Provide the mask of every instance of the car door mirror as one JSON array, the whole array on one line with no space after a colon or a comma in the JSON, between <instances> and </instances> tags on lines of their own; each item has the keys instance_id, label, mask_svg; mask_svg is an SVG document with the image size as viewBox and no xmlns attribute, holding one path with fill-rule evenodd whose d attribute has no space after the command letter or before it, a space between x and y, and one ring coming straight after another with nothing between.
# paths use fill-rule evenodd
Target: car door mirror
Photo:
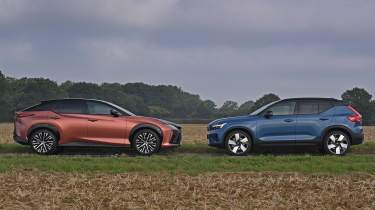
<instances>
[{"instance_id":1,"label":"car door mirror","mask_svg":"<svg viewBox=\"0 0 375 210\"><path fill-rule=\"evenodd\" d=\"M269 110L265 112L264 117L268 119L272 117L273 115L273 111L271 110Z\"/></svg>"},{"instance_id":2,"label":"car door mirror","mask_svg":"<svg viewBox=\"0 0 375 210\"><path fill-rule=\"evenodd\" d=\"M113 117L119 117L121 114L116 110L112 109L110 112Z\"/></svg>"}]
</instances>

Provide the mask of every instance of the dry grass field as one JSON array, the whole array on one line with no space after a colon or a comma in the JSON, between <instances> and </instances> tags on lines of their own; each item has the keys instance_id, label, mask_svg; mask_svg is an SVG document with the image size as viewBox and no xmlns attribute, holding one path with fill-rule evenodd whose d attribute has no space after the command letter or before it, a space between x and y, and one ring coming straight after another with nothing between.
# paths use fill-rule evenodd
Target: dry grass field
<instances>
[{"instance_id":1,"label":"dry grass field","mask_svg":"<svg viewBox=\"0 0 375 210\"><path fill-rule=\"evenodd\" d=\"M294 173L214 173L191 176L180 174L173 175L160 173L151 175L141 174L95 174L49 173L34 171L15 171L7 173L0 174L0 208L5 209L373 209L375 205L375 176L368 175L344 176L305 175Z\"/></svg>"},{"instance_id":2,"label":"dry grass field","mask_svg":"<svg viewBox=\"0 0 375 210\"><path fill-rule=\"evenodd\" d=\"M125 156L101 157L39 156L27 153L22 147L23 154L0 152L0 209L375 209L375 178L374 155L357 153L341 158L334 158L317 155L293 155L288 156L260 155L234 158L223 156L205 157L198 154L179 154L180 150L163 155L146 158L136 158ZM183 128L183 142L186 149L206 146L206 125L185 124ZM12 138L13 124L0 124L0 151L14 147ZM366 142L370 145L375 145L375 127L365 127ZM154 167L155 171L148 172L143 167ZM127 168L130 172L116 170L120 167ZM195 174L183 173L190 170L198 170ZM254 165L254 169L245 167L242 163L246 165ZM239 166L238 170L225 170ZM216 165L224 170L214 169ZM337 164L337 168L331 168Z\"/></svg>"}]
</instances>

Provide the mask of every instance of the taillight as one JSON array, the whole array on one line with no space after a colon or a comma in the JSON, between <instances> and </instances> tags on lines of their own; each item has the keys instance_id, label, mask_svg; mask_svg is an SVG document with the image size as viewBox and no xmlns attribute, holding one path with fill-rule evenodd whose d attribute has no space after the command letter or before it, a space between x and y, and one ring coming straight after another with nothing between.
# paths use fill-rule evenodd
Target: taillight
<instances>
[{"instance_id":1,"label":"taillight","mask_svg":"<svg viewBox=\"0 0 375 210\"><path fill-rule=\"evenodd\" d=\"M348 116L348 120L352 122L359 123L363 122L362 121L362 115L356 110L351 106L348 106L348 108L354 112L354 115L352 115Z\"/></svg>"},{"instance_id":2,"label":"taillight","mask_svg":"<svg viewBox=\"0 0 375 210\"><path fill-rule=\"evenodd\" d=\"M33 116L34 114L33 113L21 112L17 112L16 115L17 118L21 118Z\"/></svg>"}]
</instances>

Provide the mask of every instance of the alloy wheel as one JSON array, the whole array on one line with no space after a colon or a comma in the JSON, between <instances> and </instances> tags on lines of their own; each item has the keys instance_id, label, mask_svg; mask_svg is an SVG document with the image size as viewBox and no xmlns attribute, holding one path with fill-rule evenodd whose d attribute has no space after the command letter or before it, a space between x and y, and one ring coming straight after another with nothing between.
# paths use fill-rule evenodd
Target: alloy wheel
<instances>
[{"instance_id":1,"label":"alloy wheel","mask_svg":"<svg viewBox=\"0 0 375 210\"><path fill-rule=\"evenodd\" d=\"M327 147L330 153L337 155L341 155L345 154L349 146L349 142L348 138L344 135L340 133L331 133L333 134L329 135L327 142Z\"/></svg>"},{"instance_id":2,"label":"alloy wheel","mask_svg":"<svg viewBox=\"0 0 375 210\"><path fill-rule=\"evenodd\" d=\"M43 130L42 130L35 133L31 136L31 144L33 148L36 152L41 154L45 154L49 153L55 149L56 139L54 135L50 132Z\"/></svg>"},{"instance_id":3,"label":"alloy wheel","mask_svg":"<svg viewBox=\"0 0 375 210\"><path fill-rule=\"evenodd\" d=\"M135 146L137 150L139 153L147 155L147 154L151 154L157 150L159 142L159 137L157 136L152 132L147 131L143 131L137 135L135 142Z\"/></svg>"},{"instance_id":4,"label":"alloy wheel","mask_svg":"<svg viewBox=\"0 0 375 210\"><path fill-rule=\"evenodd\" d=\"M231 152L232 153L236 155L240 155L246 153L248 150L250 146L250 141L248 137L242 133L238 132L235 132L229 137L228 142L228 148Z\"/></svg>"}]
</instances>

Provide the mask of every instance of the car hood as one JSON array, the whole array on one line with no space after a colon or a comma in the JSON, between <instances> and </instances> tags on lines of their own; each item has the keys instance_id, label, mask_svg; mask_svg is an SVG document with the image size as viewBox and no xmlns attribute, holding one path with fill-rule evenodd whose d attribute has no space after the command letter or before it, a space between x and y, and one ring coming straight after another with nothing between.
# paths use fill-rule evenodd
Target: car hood
<instances>
[{"instance_id":1,"label":"car hood","mask_svg":"<svg viewBox=\"0 0 375 210\"><path fill-rule=\"evenodd\" d=\"M176 123L161 119L157 118L141 116L131 116L132 119L136 119L140 121L145 121L145 123L149 122L162 123L166 124L171 125L177 128L177 129L181 129L181 125L177 124Z\"/></svg>"},{"instance_id":2,"label":"car hood","mask_svg":"<svg viewBox=\"0 0 375 210\"><path fill-rule=\"evenodd\" d=\"M247 116L242 116L230 117L218 119L208 124L210 125L224 123L231 123L238 122L249 121L254 120L258 118L257 116L245 115Z\"/></svg>"}]
</instances>

